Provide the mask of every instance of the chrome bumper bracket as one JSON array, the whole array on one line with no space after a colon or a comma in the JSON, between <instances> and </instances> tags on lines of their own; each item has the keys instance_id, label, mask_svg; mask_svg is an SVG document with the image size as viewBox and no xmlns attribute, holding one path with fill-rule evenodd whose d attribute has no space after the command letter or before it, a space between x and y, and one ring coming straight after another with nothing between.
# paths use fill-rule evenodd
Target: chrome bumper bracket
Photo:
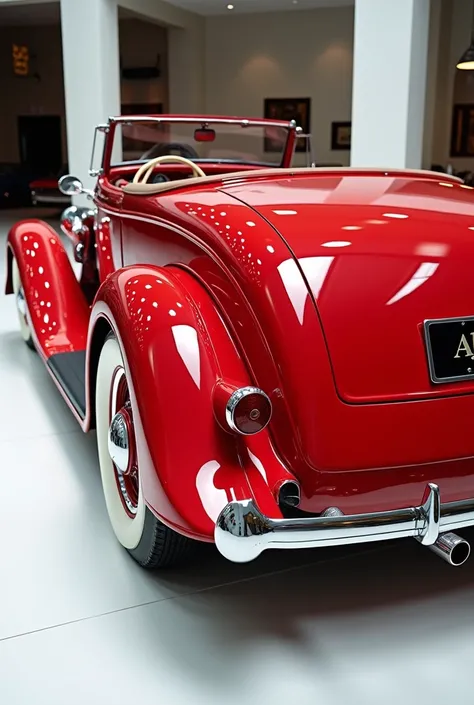
<instances>
[{"instance_id":1,"label":"chrome bumper bracket","mask_svg":"<svg viewBox=\"0 0 474 705\"><path fill-rule=\"evenodd\" d=\"M264 550L272 548L308 548L372 542L407 537L414 537L424 545L434 545L440 533L474 524L474 498L441 505L440 489L436 484L428 483L420 506L381 512L351 515L328 516L288 519L276 519L265 516L252 499L231 502L224 507L217 520L215 528L215 540L218 550L228 559L235 562L246 562L257 558Z\"/></svg>"}]
</instances>

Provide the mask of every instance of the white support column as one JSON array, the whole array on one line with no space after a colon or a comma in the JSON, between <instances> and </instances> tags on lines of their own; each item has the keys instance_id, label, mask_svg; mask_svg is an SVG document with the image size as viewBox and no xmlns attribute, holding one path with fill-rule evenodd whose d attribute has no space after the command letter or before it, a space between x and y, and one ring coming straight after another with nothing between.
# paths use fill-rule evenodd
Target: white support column
<instances>
[{"instance_id":1,"label":"white support column","mask_svg":"<svg viewBox=\"0 0 474 705\"><path fill-rule=\"evenodd\" d=\"M429 0L356 0L355 9L351 165L361 167L421 168L422 158L430 5Z\"/></svg>"},{"instance_id":2,"label":"white support column","mask_svg":"<svg viewBox=\"0 0 474 705\"><path fill-rule=\"evenodd\" d=\"M118 13L116 0L60 0L67 131L69 172L80 178L85 186L92 187L94 182L88 175L93 139L94 129L97 124L106 122L109 116L120 115L120 79L119 58Z\"/></svg>"}]
</instances>

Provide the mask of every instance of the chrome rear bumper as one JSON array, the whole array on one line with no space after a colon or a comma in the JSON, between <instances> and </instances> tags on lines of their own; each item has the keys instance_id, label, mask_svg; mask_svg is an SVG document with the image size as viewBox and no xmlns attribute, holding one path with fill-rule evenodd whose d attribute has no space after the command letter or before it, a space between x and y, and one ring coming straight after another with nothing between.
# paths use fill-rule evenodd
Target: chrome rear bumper
<instances>
[{"instance_id":1,"label":"chrome rear bumper","mask_svg":"<svg viewBox=\"0 0 474 705\"><path fill-rule=\"evenodd\" d=\"M253 500L229 502L221 512L215 525L215 542L220 553L233 562L248 562L258 557L264 550L272 548L285 549L310 548L380 541L408 537L414 537L426 546L434 545L440 533L474 525L474 498L451 503L441 504L439 487L431 482L426 488L425 495L420 506L388 511L364 514L285 519L274 519L263 515Z\"/></svg>"}]
</instances>

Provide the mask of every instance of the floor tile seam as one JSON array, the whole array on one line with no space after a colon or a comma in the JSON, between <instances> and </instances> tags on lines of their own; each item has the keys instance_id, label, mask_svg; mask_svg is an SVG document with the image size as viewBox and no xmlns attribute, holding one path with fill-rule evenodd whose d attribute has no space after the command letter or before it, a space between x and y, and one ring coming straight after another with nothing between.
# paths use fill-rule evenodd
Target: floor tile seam
<instances>
[{"instance_id":1,"label":"floor tile seam","mask_svg":"<svg viewBox=\"0 0 474 705\"><path fill-rule=\"evenodd\" d=\"M226 581L218 584L197 589L127 606L59 623L50 625L29 631L4 637L0 637L0 643L15 640L35 634L65 627L83 622L90 621L108 616L141 608L156 604L173 600L177 600L195 595L249 582L256 580L285 574L294 571L298 571L315 565L319 566L344 560L348 555L331 558L318 561L312 561L300 565L267 572L258 575L250 576L235 580ZM359 556L374 552L378 549L370 549L356 554Z\"/></svg>"}]
</instances>

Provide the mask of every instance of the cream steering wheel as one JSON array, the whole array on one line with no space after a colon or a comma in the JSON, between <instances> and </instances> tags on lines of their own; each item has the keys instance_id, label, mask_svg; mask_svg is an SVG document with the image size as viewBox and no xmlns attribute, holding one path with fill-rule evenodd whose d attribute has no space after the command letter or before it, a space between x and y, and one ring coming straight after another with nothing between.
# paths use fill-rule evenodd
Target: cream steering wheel
<instances>
[{"instance_id":1,"label":"cream steering wheel","mask_svg":"<svg viewBox=\"0 0 474 705\"><path fill-rule=\"evenodd\" d=\"M204 171L196 164L190 160L178 155L165 155L151 159L140 167L134 177L132 183L137 184L139 183L146 184L156 165L163 163L168 163L177 162L185 164L191 168L195 177L205 177L206 175Z\"/></svg>"}]
</instances>

